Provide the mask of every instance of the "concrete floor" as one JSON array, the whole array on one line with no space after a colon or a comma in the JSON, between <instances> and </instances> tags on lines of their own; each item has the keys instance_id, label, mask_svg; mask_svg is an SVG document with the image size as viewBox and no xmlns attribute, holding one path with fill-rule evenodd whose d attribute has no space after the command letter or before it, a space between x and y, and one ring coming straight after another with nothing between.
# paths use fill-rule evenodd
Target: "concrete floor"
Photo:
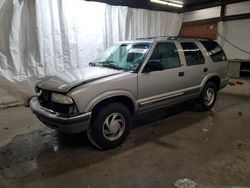
<instances>
[{"instance_id":1,"label":"concrete floor","mask_svg":"<svg viewBox=\"0 0 250 188\"><path fill-rule=\"evenodd\" d=\"M11 187L61 188L75 187L87 188L96 187L170 187L174 187L175 181L181 178L188 178L193 180L201 187L217 187L250 186L250 81L243 81L243 86L230 86L220 92L215 107L209 112L197 112L188 104L184 104L172 109L157 111L150 114L144 114L136 118L134 125L135 126L126 142L120 147L107 151L99 151L92 147L82 134L74 135L63 135L43 126L32 114L28 108L22 107L11 108L0 111L0 188Z\"/></svg>"}]
</instances>

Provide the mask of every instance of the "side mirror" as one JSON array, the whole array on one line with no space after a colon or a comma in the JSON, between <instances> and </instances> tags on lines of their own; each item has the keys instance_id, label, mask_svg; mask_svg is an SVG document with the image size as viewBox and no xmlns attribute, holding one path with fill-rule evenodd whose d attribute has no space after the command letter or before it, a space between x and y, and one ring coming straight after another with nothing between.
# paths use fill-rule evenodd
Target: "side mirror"
<instances>
[{"instance_id":1,"label":"side mirror","mask_svg":"<svg viewBox=\"0 0 250 188\"><path fill-rule=\"evenodd\" d=\"M161 65L161 61L159 60L151 59L153 60L149 60L149 63L148 61L145 67L144 66L144 71L142 72L147 73L154 71L159 71L163 70L163 69Z\"/></svg>"}]
</instances>

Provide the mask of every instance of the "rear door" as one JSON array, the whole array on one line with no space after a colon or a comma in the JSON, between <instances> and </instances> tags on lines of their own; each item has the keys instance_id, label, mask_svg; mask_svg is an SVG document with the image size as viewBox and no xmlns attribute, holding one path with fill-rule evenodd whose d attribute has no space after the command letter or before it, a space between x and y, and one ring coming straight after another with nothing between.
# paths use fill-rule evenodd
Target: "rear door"
<instances>
[{"instance_id":1,"label":"rear door","mask_svg":"<svg viewBox=\"0 0 250 188\"><path fill-rule=\"evenodd\" d=\"M208 71L208 66L202 53L197 43L193 42L181 42L182 50L184 54L186 63L185 72L185 86L187 89L187 93L199 93L200 85L202 82L203 78L207 75Z\"/></svg>"}]
</instances>

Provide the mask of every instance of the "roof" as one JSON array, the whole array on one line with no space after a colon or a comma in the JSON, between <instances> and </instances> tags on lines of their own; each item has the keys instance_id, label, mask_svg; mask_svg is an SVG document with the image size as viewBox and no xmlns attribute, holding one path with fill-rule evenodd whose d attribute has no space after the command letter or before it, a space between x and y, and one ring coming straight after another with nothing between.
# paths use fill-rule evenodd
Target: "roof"
<instances>
[{"instance_id":1,"label":"roof","mask_svg":"<svg viewBox=\"0 0 250 188\"><path fill-rule=\"evenodd\" d=\"M213 41L213 39L211 38L202 38L190 37L174 36L155 36L157 37L153 37L137 38L136 40L120 41L119 40L118 44L133 43L149 43L165 41L177 41L188 42L205 41Z\"/></svg>"}]
</instances>

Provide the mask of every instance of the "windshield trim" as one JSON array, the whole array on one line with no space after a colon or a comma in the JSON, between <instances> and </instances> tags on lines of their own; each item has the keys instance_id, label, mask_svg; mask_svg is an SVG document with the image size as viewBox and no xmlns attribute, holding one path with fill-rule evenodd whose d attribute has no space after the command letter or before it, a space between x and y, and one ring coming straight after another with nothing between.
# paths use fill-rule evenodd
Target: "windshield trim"
<instances>
[{"instance_id":1,"label":"windshield trim","mask_svg":"<svg viewBox=\"0 0 250 188\"><path fill-rule=\"evenodd\" d=\"M137 68L138 69L132 70L132 72L137 73L139 72L144 63L144 62L148 56L149 55L150 55L153 45L154 47L154 42L150 41L152 42L146 42L150 44L150 45L147 52L144 54L144 56L141 61Z\"/></svg>"}]
</instances>

